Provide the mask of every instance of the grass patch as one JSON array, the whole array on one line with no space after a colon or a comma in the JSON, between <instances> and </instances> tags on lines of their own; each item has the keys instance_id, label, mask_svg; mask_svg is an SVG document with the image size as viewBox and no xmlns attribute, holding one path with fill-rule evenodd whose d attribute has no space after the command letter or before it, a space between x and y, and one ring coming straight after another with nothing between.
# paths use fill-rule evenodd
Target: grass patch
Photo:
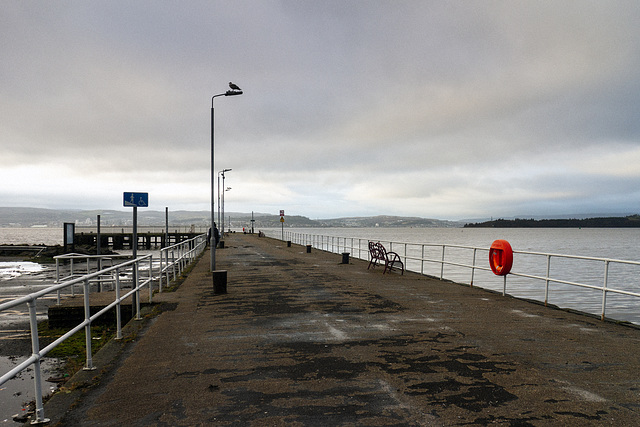
<instances>
[{"instance_id":1,"label":"grass patch","mask_svg":"<svg viewBox=\"0 0 640 427\"><path fill-rule=\"evenodd\" d=\"M64 373L71 375L84 367L86 359L86 339L85 330L83 329L65 340L48 353L47 357L59 358L65 362L63 369ZM116 335L116 328L112 326L91 326L91 335L92 339L91 344L92 354L94 355ZM57 339L66 333L69 329L61 328L50 328L48 321L42 321L38 326L41 343L42 348Z\"/></svg>"},{"instance_id":2,"label":"grass patch","mask_svg":"<svg viewBox=\"0 0 640 427\"><path fill-rule=\"evenodd\" d=\"M198 262L204 255L205 251L201 252L195 259L184 268L181 274L177 276L175 280L170 280L168 285L163 286L162 291L165 292L175 292L186 279L190 273ZM157 293L157 291L154 292Z\"/></svg>"}]
</instances>

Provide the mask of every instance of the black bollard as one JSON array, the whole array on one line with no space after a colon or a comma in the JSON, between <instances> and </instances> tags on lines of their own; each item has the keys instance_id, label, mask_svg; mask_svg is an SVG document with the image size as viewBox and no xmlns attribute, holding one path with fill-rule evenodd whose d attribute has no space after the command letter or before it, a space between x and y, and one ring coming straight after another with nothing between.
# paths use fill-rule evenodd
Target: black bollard
<instances>
[{"instance_id":1,"label":"black bollard","mask_svg":"<svg viewBox=\"0 0 640 427\"><path fill-rule=\"evenodd\" d=\"M213 272L213 286L214 294L218 295L227 293L227 270L217 270Z\"/></svg>"},{"instance_id":2,"label":"black bollard","mask_svg":"<svg viewBox=\"0 0 640 427\"><path fill-rule=\"evenodd\" d=\"M342 264L349 264L349 259L350 253L348 252L343 252L342 255Z\"/></svg>"},{"instance_id":3,"label":"black bollard","mask_svg":"<svg viewBox=\"0 0 640 427\"><path fill-rule=\"evenodd\" d=\"M311 251L312 245L306 245L306 251L307 253L311 253Z\"/></svg>"},{"instance_id":4,"label":"black bollard","mask_svg":"<svg viewBox=\"0 0 640 427\"><path fill-rule=\"evenodd\" d=\"M287 241L287 247L291 247L291 241Z\"/></svg>"}]
</instances>

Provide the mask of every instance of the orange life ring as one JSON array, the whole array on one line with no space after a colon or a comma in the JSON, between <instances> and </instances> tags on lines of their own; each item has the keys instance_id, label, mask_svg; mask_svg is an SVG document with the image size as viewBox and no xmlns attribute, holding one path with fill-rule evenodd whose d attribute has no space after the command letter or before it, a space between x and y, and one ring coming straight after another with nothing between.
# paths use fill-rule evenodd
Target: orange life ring
<instances>
[{"instance_id":1,"label":"orange life ring","mask_svg":"<svg viewBox=\"0 0 640 427\"><path fill-rule=\"evenodd\" d=\"M492 244L489 253L489 263L492 271L497 275L503 276L508 274L512 268L513 260L513 251L509 243L505 240L495 240Z\"/></svg>"}]
</instances>

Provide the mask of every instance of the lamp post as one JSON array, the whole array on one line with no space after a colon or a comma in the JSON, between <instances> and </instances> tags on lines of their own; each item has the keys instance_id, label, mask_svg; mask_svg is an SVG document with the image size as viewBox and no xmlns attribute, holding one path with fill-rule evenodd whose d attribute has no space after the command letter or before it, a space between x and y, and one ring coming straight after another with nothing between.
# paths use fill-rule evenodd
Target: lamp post
<instances>
[{"instance_id":1,"label":"lamp post","mask_svg":"<svg viewBox=\"0 0 640 427\"><path fill-rule=\"evenodd\" d=\"M221 222L221 218L220 213L221 205L220 184L220 175L232 170L233 169L225 169L223 170L218 172L217 180L217 184L218 204L218 224L222 223Z\"/></svg>"},{"instance_id":2,"label":"lamp post","mask_svg":"<svg viewBox=\"0 0 640 427\"><path fill-rule=\"evenodd\" d=\"M224 229L225 224L224 209L224 202L225 192L231 190L231 187L228 187L223 191L222 196L222 226L224 231ZM224 187L224 175L223 177L223 189ZM222 235L224 235L224 232L223 233Z\"/></svg>"},{"instance_id":3,"label":"lamp post","mask_svg":"<svg viewBox=\"0 0 640 427\"><path fill-rule=\"evenodd\" d=\"M219 222L221 226L221 237L224 237L224 201L225 183L225 172L231 171L233 169L226 169L222 171L221 170L222 180L222 195L218 186L218 194L219 198L222 197L222 201L220 204L220 198L219 201L219 210L221 205L222 207L222 216L221 221L219 218Z\"/></svg>"},{"instance_id":4,"label":"lamp post","mask_svg":"<svg viewBox=\"0 0 640 427\"><path fill-rule=\"evenodd\" d=\"M231 90L212 96L211 111L211 225L211 234L210 239L211 251L210 270L213 272L216 268L216 261L215 254L216 250L215 237L213 231L215 215L215 196L214 192L215 176L214 149L214 98L222 96L229 96L242 95L243 91L236 86L230 84Z\"/></svg>"}]
</instances>

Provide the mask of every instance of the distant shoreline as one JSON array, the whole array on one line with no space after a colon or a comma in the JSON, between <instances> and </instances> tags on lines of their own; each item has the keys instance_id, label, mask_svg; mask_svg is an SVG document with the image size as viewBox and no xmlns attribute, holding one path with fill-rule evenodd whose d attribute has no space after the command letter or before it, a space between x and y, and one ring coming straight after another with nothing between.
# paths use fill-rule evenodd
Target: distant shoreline
<instances>
[{"instance_id":1,"label":"distant shoreline","mask_svg":"<svg viewBox=\"0 0 640 427\"><path fill-rule=\"evenodd\" d=\"M521 219L517 218L512 220L499 219L495 220L477 223L468 223L463 226L466 228L636 228L640 227L640 214L623 217L606 217L578 219L543 219L539 220L531 219Z\"/></svg>"}]
</instances>

